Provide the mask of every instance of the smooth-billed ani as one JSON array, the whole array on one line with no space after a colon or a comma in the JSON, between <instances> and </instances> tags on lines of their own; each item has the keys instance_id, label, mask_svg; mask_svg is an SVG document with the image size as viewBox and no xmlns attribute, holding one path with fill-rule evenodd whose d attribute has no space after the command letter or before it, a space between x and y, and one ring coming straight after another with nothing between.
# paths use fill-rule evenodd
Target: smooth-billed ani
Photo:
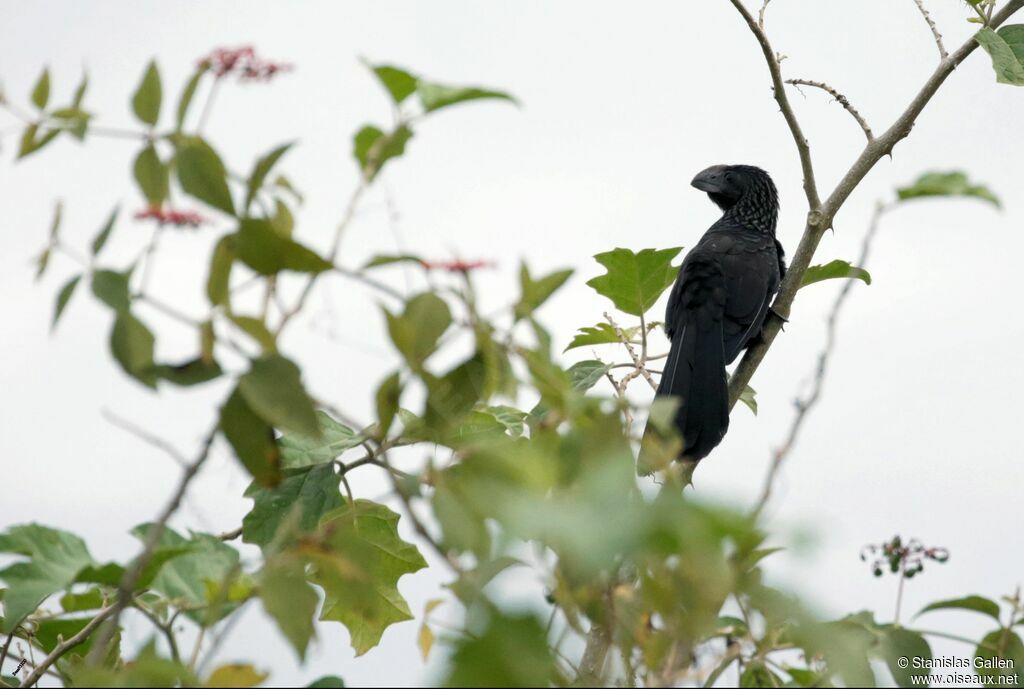
<instances>
[{"instance_id":1,"label":"smooth-billed ani","mask_svg":"<svg viewBox=\"0 0 1024 689\"><path fill-rule=\"evenodd\" d=\"M724 212L685 256L668 302L664 329L672 342L656 396L677 396L680 400L674 422L685 443L679 459L701 460L721 442L729 426L728 380L725 367L736 359L740 352L757 340L785 269L783 248L775 237L779 203L775 184L763 169L745 165L716 165L701 172L692 180L692 186L705 192Z\"/></svg>"}]
</instances>

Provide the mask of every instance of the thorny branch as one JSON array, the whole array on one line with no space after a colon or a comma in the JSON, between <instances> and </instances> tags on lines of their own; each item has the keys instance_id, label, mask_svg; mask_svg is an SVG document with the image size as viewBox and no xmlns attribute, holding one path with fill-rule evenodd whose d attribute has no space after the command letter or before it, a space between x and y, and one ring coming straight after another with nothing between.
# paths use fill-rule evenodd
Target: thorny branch
<instances>
[{"instance_id":1,"label":"thorny branch","mask_svg":"<svg viewBox=\"0 0 1024 689\"><path fill-rule=\"evenodd\" d=\"M814 87L825 91L831 95L835 101L841 105L851 114L863 131L868 141L872 141L874 137L870 127L864 118L850 102L847 97L831 86L823 82L805 79L787 79L785 83L799 87L800 85Z\"/></svg>"},{"instance_id":2,"label":"thorny branch","mask_svg":"<svg viewBox=\"0 0 1024 689\"><path fill-rule=\"evenodd\" d=\"M760 496L753 511L754 516L761 512L770 498L774 482L781 466L795 445L800 431L810 411L819 400L823 389L828 366L835 349L837 324L843 307L857 280L852 279L843 280L843 284L834 301L826 321L826 335L825 344L818 357L810 391L804 396L793 401L796 412L787 435L782 444L774 450L769 470L765 478ZM880 203L876 207L864 237L857 265L864 268L868 260L872 243L878 229L882 215L893 207Z\"/></svg>"},{"instance_id":3,"label":"thorny branch","mask_svg":"<svg viewBox=\"0 0 1024 689\"><path fill-rule=\"evenodd\" d=\"M945 48L942 37L924 4L923 0L914 0L914 1L933 34L936 44L940 54L940 59L944 60L949 56Z\"/></svg>"}]
</instances>

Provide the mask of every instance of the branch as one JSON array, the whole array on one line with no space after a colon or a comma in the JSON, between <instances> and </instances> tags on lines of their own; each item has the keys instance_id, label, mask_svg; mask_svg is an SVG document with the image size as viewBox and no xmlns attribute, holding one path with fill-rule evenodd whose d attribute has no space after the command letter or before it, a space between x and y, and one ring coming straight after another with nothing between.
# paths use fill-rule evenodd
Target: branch
<instances>
[{"instance_id":1,"label":"branch","mask_svg":"<svg viewBox=\"0 0 1024 689\"><path fill-rule=\"evenodd\" d=\"M823 204L811 203L804 232L772 307L773 314L765 324L762 341L747 351L730 380L730 406L734 405L771 346L790 310L805 273L825 231L831 227L834 217L853 190L882 157L891 153L895 145L909 134L917 118L947 78L978 46L973 36L954 53L941 62L903 112L885 133L868 143ZM991 20L991 27L996 28L1024 6L1024 0L1010 0ZM769 51L765 54L774 77L778 69L777 61ZM764 47L763 34L756 25L748 21L752 31ZM747 20L751 16L737 0L730 0ZM805 163L805 157L801 148L801 161ZM791 114L784 111L788 121Z\"/></svg>"},{"instance_id":2,"label":"branch","mask_svg":"<svg viewBox=\"0 0 1024 689\"><path fill-rule=\"evenodd\" d=\"M83 643L95 629L110 617L118 613L116 604L103 609L76 634L65 641L60 641L52 651L38 664L30 675L22 682L21 686L30 687L37 683L47 670L52 665L71 649ZM110 638L102 639L102 643L97 646L94 646L90 654L96 653L99 648L98 655L102 655L105 647Z\"/></svg>"},{"instance_id":3,"label":"branch","mask_svg":"<svg viewBox=\"0 0 1024 689\"><path fill-rule=\"evenodd\" d=\"M188 463L185 457L168 441L152 434L129 421L120 417L107 409L103 409L101 414L107 421L168 455L182 468L186 468Z\"/></svg>"},{"instance_id":4,"label":"branch","mask_svg":"<svg viewBox=\"0 0 1024 689\"><path fill-rule=\"evenodd\" d=\"M913 0L923 16L931 31L940 54L940 59L944 60L949 56L944 46L943 39L922 0Z\"/></svg>"},{"instance_id":5,"label":"branch","mask_svg":"<svg viewBox=\"0 0 1024 689\"><path fill-rule=\"evenodd\" d=\"M788 125L797 148L804 177L803 184L809 207L813 210L821 205L817 189L814 171L811 159L809 143L804 135L787 96L781 74L779 59L772 47L764 31L740 0L729 0L744 19L760 45L773 82L773 94Z\"/></svg>"},{"instance_id":6,"label":"branch","mask_svg":"<svg viewBox=\"0 0 1024 689\"><path fill-rule=\"evenodd\" d=\"M823 388L828 366L833 353L836 341L836 332L839 315L856 281L852 279L847 279L835 299L827 320L825 344L818 358L811 390L805 397L794 400L796 412L787 435L782 445L773 452L772 460L759 498L753 511L755 516L761 512L770 498L772 489L780 467L795 445L798 435L809 412L819 401ZM893 207L879 203L876 207L867 231L864 237L857 265L863 267L867 264L871 246L879 225L882 215Z\"/></svg>"},{"instance_id":7,"label":"branch","mask_svg":"<svg viewBox=\"0 0 1024 689\"><path fill-rule=\"evenodd\" d=\"M866 135L868 142L872 141L874 137L870 127L866 121L846 97L834 88L823 82L804 79L787 79L785 83L797 86L803 85L817 88L826 91L852 115Z\"/></svg>"},{"instance_id":8,"label":"branch","mask_svg":"<svg viewBox=\"0 0 1024 689\"><path fill-rule=\"evenodd\" d=\"M190 484L209 456L212 445L219 427L215 426L207 434L195 459L186 467L174 493L155 523L150 529L141 552L130 569L126 571L119 584L116 601L110 608L110 622L100 630L87 658L88 664L95 665L100 661L105 647L115 632L121 613L131 602L136 585L144 569L151 559L169 519L178 509Z\"/></svg>"},{"instance_id":9,"label":"branch","mask_svg":"<svg viewBox=\"0 0 1024 689\"><path fill-rule=\"evenodd\" d=\"M341 220L337 226L330 250L327 257L327 261L333 264L336 262L341 240L346 230L354 218L356 209L368 185L368 181L363 177L351 196ZM308 279L294 306L283 313L275 334L280 335L286 325L303 307L318 279L320 273L314 273Z\"/></svg>"}]
</instances>

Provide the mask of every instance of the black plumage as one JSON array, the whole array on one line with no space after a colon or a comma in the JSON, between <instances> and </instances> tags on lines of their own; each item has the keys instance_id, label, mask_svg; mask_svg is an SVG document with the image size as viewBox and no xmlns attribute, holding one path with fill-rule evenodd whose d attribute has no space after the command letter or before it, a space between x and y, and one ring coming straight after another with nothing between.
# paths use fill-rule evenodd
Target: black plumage
<instances>
[{"instance_id":1,"label":"black plumage","mask_svg":"<svg viewBox=\"0 0 1024 689\"><path fill-rule=\"evenodd\" d=\"M656 396L677 396L680 400L674 422L685 443L680 459L697 460L704 458L722 441L729 424L728 384L725 366L733 362L744 348L756 341L785 270L784 250L775 237L779 203L775 184L763 169L745 165L716 165L697 174L691 185L705 192L723 211L722 217L712 225L685 257L670 296L664 324L671 345Z\"/></svg>"}]
</instances>

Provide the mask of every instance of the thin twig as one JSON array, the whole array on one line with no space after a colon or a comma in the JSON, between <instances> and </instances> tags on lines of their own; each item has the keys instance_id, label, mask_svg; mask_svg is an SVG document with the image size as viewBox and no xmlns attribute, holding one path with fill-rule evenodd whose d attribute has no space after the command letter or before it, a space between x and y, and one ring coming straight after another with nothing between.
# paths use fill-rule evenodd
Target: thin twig
<instances>
[{"instance_id":1,"label":"thin twig","mask_svg":"<svg viewBox=\"0 0 1024 689\"><path fill-rule=\"evenodd\" d=\"M54 648L43 660L38 663L33 671L24 681L21 686L30 687L34 685L52 665L71 649L81 644L107 619L116 616L119 612L116 604L101 610L77 633L65 641L59 642ZM95 655L100 658L105 652L106 646L111 637L104 638L100 635L90 652L90 656Z\"/></svg>"},{"instance_id":2,"label":"thin twig","mask_svg":"<svg viewBox=\"0 0 1024 689\"><path fill-rule=\"evenodd\" d=\"M765 15L768 5L771 0L764 0L762 5L759 11L758 18L758 26L763 32L765 28Z\"/></svg>"},{"instance_id":3,"label":"thin twig","mask_svg":"<svg viewBox=\"0 0 1024 689\"><path fill-rule=\"evenodd\" d=\"M114 634L122 611L129 605L133 597L135 588L143 570L151 560L168 521L180 506L190 484L208 458L218 430L216 424L207 434L195 459L186 467L175 491L156 521L150 528L145 541L143 550L123 576L119 584L116 601L111 607L110 621L100 629L87 658L89 664L94 665L100 662L104 649Z\"/></svg>"},{"instance_id":4,"label":"thin twig","mask_svg":"<svg viewBox=\"0 0 1024 689\"><path fill-rule=\"evenodd\" d=\"M172 659L176 662L180 662L180 654L174 634L173 627L171 622L163 623L150 611L140 604L137 603L132 606L140 612L164 635L167 640Z\"/></svg>"},{"instance_id":5,"label":"thin twig","mask_svg":"<svg viewBox=\"0 0 1024 689\"><path fill-rule=\"evenodd\" d=\"M107 421L171 457L182 468L188 467L188 461L182 453L168 441L157 436L104 408L101 413Z\"/></svg>"},{"instance_id":6,"label":"thin twig","mask_svg":"<svg viewBox=\"0 0 1024 689\"><path fill-rule=\"evenodd\" d=\"M805 79L787 79L785 83L800 87L801 85L813 87L823 90L830 94L834 100L844 107L853 117L861 128L870 143L874 138L871 128L863 117L844 95L834 88L823 82Z\"/></svg>"},{"instance_id":7,"label":"thin twig","mask_svg":"<svg viewBox=\"0 0 1024 689\"><path fill-rule=\"evenodd\" d=\"M654 381L641 358L637 353L629 339L621 328L615 321L609 313L605 311L604 316L615 332L619 340L625 347L633 362L635 370L626 375L619 383L620 393L624 393L626 386L630 380L642 375L653 389L657 391L657 385Z\"/></svg>"},{"instance_id":8,"label":"thin twig","mask_svg":"<svg viewBox=\"0 0 1024 689\"><path fill-rule=\"evenodd\" d=\"M340 246L341 239L354 218L356 209L368 186L367 180L363 178L351 195L341 220L337 226L330 250L327 257L327 262L335 263ZM308 279L295 304L289 309L283 312L275 333L279 335L290 320L301 311L314 287L320 274L314 272Z\"/></svg>"},{"instance_id":9,"label":"thin twig","mask_svg":"<svg viewBox=\"0 0 1024 689\"><path fill-rule=\"evenodd\" d=\"M928 25L931 31L940 54L940 59L944 60L949 56L944 46L942 37L924 4L923 0L914 0L914 1Z\"/></svg>"},{"instance_id":10,"label":"thin twig","mask_svg":"<svg viewBox=\"0 0 1024 689\"><path fill-rule=\"evenodd\" d=\"M222 541L231 541L236 539L241 536L242 532L242 527L239 527L233 530L224 532L217 535L217 538Z\"/></svg>"},{"instance_id":11,"label":"thin twig","mask_svg":"<svg viewBox=\"0 0 1024 689\"><path fill-rule=\"evenodd\" d=\"M846 280L835 298L827 319L825 344L818 357L810 392L803 397L793 401L796 412L785 440L773 453L772 460L762 488L760 496L753 511L755 515L761 512L769 500L779 469L794 447L801 429L809 412L817 403L821 397L829 363L834 352L838 319L842 309L856 281L852 278ZM892 207L879 203L876 208L862 242L861 251L857 265L864 268L868 260L872 243L877 231L882 215Z\"/></svg>"}]
</instances>

